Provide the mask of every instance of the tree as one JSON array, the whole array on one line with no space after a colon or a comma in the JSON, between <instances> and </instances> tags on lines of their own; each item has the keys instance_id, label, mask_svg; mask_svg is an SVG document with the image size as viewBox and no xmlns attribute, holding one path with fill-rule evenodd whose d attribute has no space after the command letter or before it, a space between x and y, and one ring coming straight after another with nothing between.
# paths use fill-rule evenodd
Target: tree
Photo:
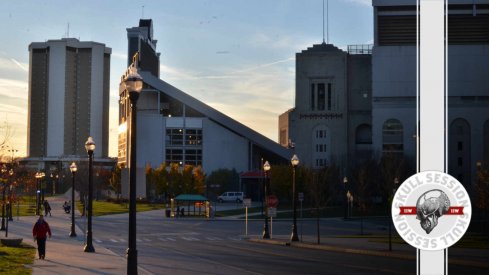
<instances>
[{"instance_id":1,"label":"tree","mask_svg":"<svg viewBox=\"0 0 489 275\"><path fill-rule=\"evenodd\" d=\"M319 221L320 217L320 209L328 204L333 198L332 194L333 194L335 188L335 184L339 182L340 175L338 167L334 165L324 167L318 170L308 169L310 170L305 171L306 175L304 175L307 190L311 199L311 204L316 210L317 239L317 243L320 244L320 225Z\"/></svg>"},{"instance_id":2,"label":"tree","mask_svg":"<svg viewBox=\"0 0 489 275\"><path fill-rule=\"evenodd\" d=\"M109 184L114 192L115 192L118 200L120 199L121 193L121 172L123 167L119 166L121 165L116 165L113 171L109 180Z\"/></svg>"},{"instance_id":3,"label":"tree","mask_svg":"<svg viewBox=\"0 0 489 275\"><path fill-rule=\"evenodd\" d=\"M203 171L201 166L196 166L193 171L194 177L194 185L195 191L199 194L204 194L205 190L205 177L206 177Z\"/></svg>"},{"instance_id":4,"label":"tree","mask_svg":"<svg viewBox=\"0 0 489 275\"><path fill-rule=\"evenodd\" d=\"M239 180L239 176L235 169L232 170L228 169L219 169L214 171L208 176L207 176L205 181L207 188L206 195L209 197L215 197L220 194L226 191L238 190Z\"/></svg>"}]
</instances>

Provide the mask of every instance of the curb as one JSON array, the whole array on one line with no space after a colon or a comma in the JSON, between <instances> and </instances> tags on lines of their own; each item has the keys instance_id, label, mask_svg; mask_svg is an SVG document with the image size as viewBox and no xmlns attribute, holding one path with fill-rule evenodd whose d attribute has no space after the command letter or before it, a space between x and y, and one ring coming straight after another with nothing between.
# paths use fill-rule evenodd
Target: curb
<instances>
[{"instance_id":1,"label":"curb","mask_svg":"<svg viewBox=\"0 0 489 275\"><path fill-rule=\"evenodd\" d=\"M254 239L250 238L248 241L257 243L261 243L275 245L296 247L300 248L322 250L335 252L355 254L384 257L401 259L406 260L417 260L415 255L400 253L392 252L376 251L361 249L338 247L331 246L327 245L320 245L307 243L284 241L285 240L259 239ZM458 265L474 267L489 269L489 263L484 263L465 260L453 259L449 259L449 264L453 264Z\"/></svg>"}]
</instances>

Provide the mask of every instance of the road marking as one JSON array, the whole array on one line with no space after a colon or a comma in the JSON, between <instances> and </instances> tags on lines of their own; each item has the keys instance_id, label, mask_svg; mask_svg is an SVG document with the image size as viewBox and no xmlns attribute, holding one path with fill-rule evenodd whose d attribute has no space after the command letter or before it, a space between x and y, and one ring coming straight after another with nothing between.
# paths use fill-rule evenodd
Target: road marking
<instances>
[{"instance_id":1,"label":"road marking","mask_svg":"<svg viewBox=\"0 0 489 275\"><path fill-rule=\"evenodd\" d=\"M158 238L158 240L163 241L168 241L164 238Z\"/></svg>"},{"instance_id":2,"label":"road marking","mask_svg":"<svg viewBox=\"0 0 489 275\"><path fill-rule=\"evenodd\" d=\"M216 237L207 237L205 238L211 241L218 241L222 240L222 238Z\"/></svg>"},{"instance_id":3,"label":"road marking","mask_svg":"<svg viewBox=\"0 0 489 275\"><path fill-rule=\"evenodd\" d=\"M102 241L98 239L93 239L96 241L94 242L101 243L102 243Z\"/></svg>"},{"instance_id":4,"label":"road marking","mask_svg":"<svg viewBox=\"0 0 489 275\"><path fill-rule=\"evenodd\" d=\"M229 240L237 241L241 241L241 238L239 237L228 237Z\"/></svg>"},{"instance_id":5,"label":"road marking","mask_svg":"<svg viewBox=\"0 0 489 275\"><path fill-rule=\"evenodd\" d=\"M181 238L187 241L198 241L199 239L192 237L184 237L182 236Z\"/></svg>"},{"instance_id":6,"label":"road marking","mask_svg":"<svg viewBox=\"0 0 489 275\"><path fill-rule=\"evenodd\" d=\"M167 240L175 242L176 240L176 239L168 237L167 239L166 237Z\"/></svg>"},{"instance_id":7,"label":"road marking","mask_svg":"<svg viewBox=\"0 0 489 275\"><path fill-rule=\"evenodd\" d=\"M120 242L125 242L125 239L119 239Z\"/></svg>"},{"instance_id":8,"label":"road marking","mask_svg":"<svg viewBox=\"0 0 489 275\"><path fill-rule=\"evenodd\" d=\"M146 238L145 237L144 241L151 242L151 240Z\"/></svg>"},{"instance_id":9,"label":"road marking","mask_svg":"<svg viewBox=\"0 0 489 275\"><path fill-rule=\"evenodd\" d=\"M119 241L112 239L109 240L115 243L117 243Z\"/></svg>"},{"instance_id":10,"label":"road marking","mask_svg":"<svg viewBox=\"0 0 489 275\"><path fill-rule=\"evenodd\" d=\"M140 239L136 239L137 242L142 242L142 240Z\"/></svg>"}]
</instances>

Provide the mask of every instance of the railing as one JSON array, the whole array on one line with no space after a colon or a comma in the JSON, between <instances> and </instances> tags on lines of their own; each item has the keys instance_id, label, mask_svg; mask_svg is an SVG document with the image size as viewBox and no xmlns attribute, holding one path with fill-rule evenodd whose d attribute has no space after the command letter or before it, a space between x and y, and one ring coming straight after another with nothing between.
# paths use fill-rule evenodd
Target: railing
<instances>
[{"instance_id":1,"label":"railing","mask_svg":"<svg viewBox=\"0 0 489 275\"><path fill-rule=\"evenodd\" d=\"M348 45L348 53L351 54L372 54L372 50L373 44L362 44L360 45Z\"/></svg>"}]
</instances>

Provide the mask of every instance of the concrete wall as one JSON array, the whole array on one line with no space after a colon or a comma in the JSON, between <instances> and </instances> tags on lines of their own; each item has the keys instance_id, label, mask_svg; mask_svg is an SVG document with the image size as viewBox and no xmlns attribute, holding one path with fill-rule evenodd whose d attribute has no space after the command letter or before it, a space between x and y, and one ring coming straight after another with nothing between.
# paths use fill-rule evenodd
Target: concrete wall
<instances>
[{"instance_id":1,"label":"concrete wall","mask_svg":"<svg viewBox=\"0 0 489 275\"><path fill-rule=\"evenodd\" d=\"M221 168L226 168L231 169L235 168L238 172L247 171L248 167L248 140L238 135L208 119L203 119L203 168L206 173L208 173Z\"/></svg>"}]
</instances>

